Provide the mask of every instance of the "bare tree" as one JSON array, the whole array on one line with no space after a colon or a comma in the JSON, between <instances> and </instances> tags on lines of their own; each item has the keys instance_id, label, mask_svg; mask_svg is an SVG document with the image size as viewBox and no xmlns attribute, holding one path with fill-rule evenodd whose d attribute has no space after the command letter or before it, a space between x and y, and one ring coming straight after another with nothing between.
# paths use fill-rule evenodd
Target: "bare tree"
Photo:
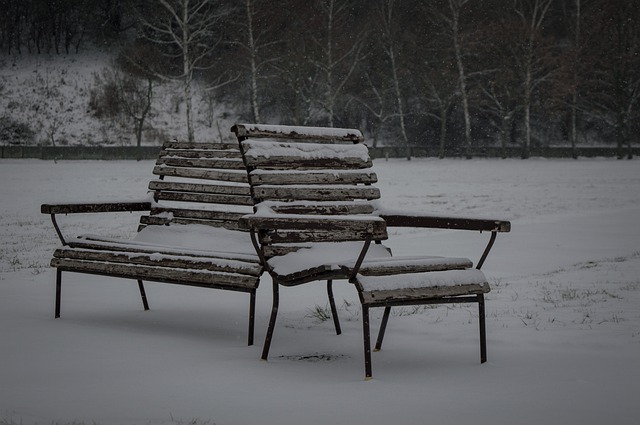
<instances>
[{"instance_id":1,"label":"bare tree","mask_svg":"<svg viewBox=\"0 0 640 425\"><path fill-rule=\"evenodd\" d=\"M147 16L140 14L140 20L146 30L144 36L153 43L167 47L166 52L167 57L171 59L178 59L179 65L176 70L166 69L155 72L161 78L181 81L186 112L187 132L189 142L194 142L194 125L192 100L194 76L194 71L209 69L213 67L211 56L222 40L217 31L222 19L230 13L230 9L222 6L222 2L211 0L158 0L157 10ZM215 87L223 86L226 81L217 81Z\"/></svg>"},{"instance_id":2,"label":"bare tree","mask_svg":"<svg viewBox=\"0 0 640 425\"><path fill-rule=\"evenodd\" d=\"M353 34L353 28L347 26L345 19L348 15L349 9L352 5L346 0L318 0L324 21L323 36L312 36L321 53L318 59L313 62L323 77L324 95L320 103L327 116L328 126L333 127L337 104L339 99L343 94L343 90L362 59L362 51L364 38L363 34ZM341 42L340 49L336 47ZM344 37L336 37L340 34Z\"/></svg>"},{"instance_id":3,"label":"bare tree","mask_svg":"<svg viewBox=\"0 0 640 425\"><path fill-rule=\"evenodd\" d=\"M584 60L589 66L588 93L582 112L607 124L613 129L619 160L625 157L624 149L627 149L627 158L632 158L631 141L631 130L640 113L640 4L636 1L630 2L622 0L597 0L589 17L586 32L591 33L592 54Z\"/></svg>"},{"instance_id":4,"label":"bare tree","mask_svg":"<svg viewBox=\"0 0 640 425\"><path fill-rule=\"evenodd\" d=\"M580 61L581 41L582 0L574 0L575 4L575 9L573 31L573 49L574 53L573 57L572 76L572 83L573 81L570 105L571 111L571 132L570 136L572 156L575 160L578 157L577 152L577 126L578 108L579 86L579 69L577 65Z\"/></svg>"},{"instance_id":5,"label":"bare tree","mask_svg":"<svg viewBox=\"0 0 640 425\"><path fill-rule=\"evenodd\" d=\"M395 35L395 31L398 27L394 19L394 6L395 0L381 0L379 10L382 26L381 31L382 33L381 42L383 50L389 60L393 90L395 96L396 114L399 120L400 130L402 141L405 147L407 160L411 160L411 149L408 138L406 128L404 106L405 98L401 92L398 59L399 52L396 45Z\"/></svg>"},{"instance_id":6,"label":"bare tree","mask_svg":"<svg viewBox=\"0 0 640 425\"><path fill-rule=\"evenodd\" d=\"M276 61L280 58L276 56L266 56L265 50L277 44L281 44L281 40L273 40L268 38L271 27L258 25L257 19L260 17L260 12L264 13L260 8L271 5L264 0L244 0L244 6L246 19L239 20L239 24L245 37L241 37L234 44L238 45L245 54L247 59L247 76L249 91L249 99L250 107L254 122L261 122L260 86L259 82L268 65Z\"/></svg>"},{"instance_id":7,"label":"bare tree","mask_svg":"<svg viewBox=\"0 0 640 425\"><path fill-rule=\"evenodd\" d=\"M521 22L523 34L523 44L515 56L519 60L523 75L522 85L523 89L523 100L525 136L523 142L522 158L530 157L531 135L531 112L534 92L540 84L548 80L551 73L548 67L546 54L540 52L541 42L541 30L545 21L545 18L553 0L514 0L514 10Z\"/></svg>"},{"instance_id":8,"label":"bare tree","mask_svg":"<svg viewBox=\"0 0 640 425\"><path fill-rule=\"evenodd\" d=\"M438 150L438 157L442 160L445 156L446 150L447 130L449 113L459 94L457 81L453 82L445 78L441 78L437 80L431 77L429 73L425 73L422 78L426 87L425 93L427 103L431 105L436 112L434 113L429 110L425 110L425 114L434 118L440 123Z\"/></svg>"},{"instance_id":9,"label":"bare tree","mask_svg":"<svg viewBox=\"0 0 640 425\"><path fill-rule=\"evenodd\" d=\"M461 18L464 7L472 0L446 0L444 6L438 7L438 5L430 1L426 2L428 8L432 14L440 24L444 33L451 41L452 49L457 71L459 95L461 100L464 119L465 151L465 157L471 158L472 139L471 134L471 122L469 102L468 83L467 84L468 77L464 61L464 55L463 36L461 28Z\"/></svg>"},{"instance_id":10,"label":"bare tree","mask_svg":"<svg viewBox=\"0 0 640 425\"><path fill-rule=\"evenodd\" d=\"M138 78L131 76L125 76L120 73L118 79L120 90L123 110L133 121L137 147L141 147L143 129L145 121L151 109L153 97L153 91L154 81L153 77L149 75L144 78ZM139 155L138 160L141 159Z\"/></svg>"},{"instance_id":11,"label":"bare tree","mask_svg":"<svg viewBox=\"0 0 640 425\"><path fill-rule=\"evenodd\" d=\"M372 147L376 148L385 123L396 116L389 104L394 104L391 100L390 90L383 84L374 82L369 72L365 70L364 77L368 84L367 88L352 98L353 101L362 106L375 118L375 124L371 125L372 141Z\"/></svg>"}]
</instances>

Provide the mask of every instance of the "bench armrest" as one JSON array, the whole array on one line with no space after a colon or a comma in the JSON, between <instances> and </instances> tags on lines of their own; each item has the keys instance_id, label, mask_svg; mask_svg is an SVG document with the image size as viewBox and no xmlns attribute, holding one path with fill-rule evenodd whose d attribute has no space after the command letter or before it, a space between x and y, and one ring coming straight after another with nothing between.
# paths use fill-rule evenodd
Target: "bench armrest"
<instances>
[{"instance_id":1,"label":"bench armrest","mask_svg":"<svg viewBox=\"0 0 640 425\"><path fill-rule=\"evenodd\" d=\"M152 203L147 200L138 200L140 201L121 202L117 201L113 202L95 203L79 203L57 204L41 204L41 213L50 215L55 230L63 246L67 245L65 238L61 231L56 219L56 214L88 213L119 212L150 211Z\"/></svg>"},{"instance_id":2,"label":"bench armrest","mask_svg":"<svg viewBox=\"0 0 640 425\"><path fill-rule=\"evenodd\" d=\"M41 213L46 214L60 214L83 213L121 212L150 211L151 207L151 201L134 201L130 202L117 202L95 203L80 203L58 204L41 204Z\"/></svg>"},{"instance_id":3,"label":"bench armrest","mask_svg":"<svg viewBox=\"0 0 640 425\"><path fill-rule=\"evenodd\" d=\"M391 213L379 213L378 216L384 219L388 227L409 227L428 228L451 229L497 232L510 232L511 225L509 221L499 220L470 218L437 216L419 215L410 215Z\"/></svg>"}]
</instances>

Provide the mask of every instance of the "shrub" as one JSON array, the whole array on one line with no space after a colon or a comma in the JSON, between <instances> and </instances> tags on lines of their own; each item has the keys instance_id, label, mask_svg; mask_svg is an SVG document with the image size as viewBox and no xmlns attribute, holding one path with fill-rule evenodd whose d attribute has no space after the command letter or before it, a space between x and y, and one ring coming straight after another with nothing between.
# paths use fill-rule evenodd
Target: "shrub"
<instances>
[{"instance_id":1,"label":"shrub","mask_svg":"<svg viewBox=\"0 0 640 425\"><path fill-rule=\"evenodd\" d=\"M0 143L16 145L21 144L28 144L32 143L35 137L36 133L27 123L17 121L10 117L4 116L0 118Z\"/></svg>"}]
</instances>

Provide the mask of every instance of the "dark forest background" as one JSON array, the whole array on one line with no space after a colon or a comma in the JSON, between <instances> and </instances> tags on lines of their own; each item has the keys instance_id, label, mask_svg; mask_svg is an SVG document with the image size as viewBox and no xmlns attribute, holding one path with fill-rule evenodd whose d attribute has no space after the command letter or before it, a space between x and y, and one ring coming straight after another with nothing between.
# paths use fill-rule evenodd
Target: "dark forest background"
<instances>
[{"instance_id":1,"label":"dark forest background","mask_svg":"<svg viewBox=\"0 0 640 425\"><path fill-rule=\"evenodd\" d=\"M243 120L300 125L356 126L367 132L374 145L384 140L408 147L430 145L442 156L455 153L469 156L483 146L519 147L526 159L532 148L551 144L569 146L601 144L616 145L620 159L637 143L640 124L640 0L627 0L217 0L0 0L0 48L4 55L75 54L88 49L102 48L118 52L115 77L94 94L91 105L95 113L109 114L109 108L125 108L142 131L154 86L170 81L181 86L188 125L192 126L191 96L208 96Z\"/></svg>"}]
</instances>

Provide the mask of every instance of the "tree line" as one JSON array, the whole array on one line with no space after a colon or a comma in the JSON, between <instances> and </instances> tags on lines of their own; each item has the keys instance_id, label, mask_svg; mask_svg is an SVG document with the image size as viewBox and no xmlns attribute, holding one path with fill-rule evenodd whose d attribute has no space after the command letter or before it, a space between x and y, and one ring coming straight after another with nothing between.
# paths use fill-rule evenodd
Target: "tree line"
<instances>
[{"instance_id":1,"label":"tree line","mask_svg":"<svg viewBox=\"0 0 640 425\"><path fill-rule=\"evenodd\" d=\"M619 158L629 156L640 129L640 0L306 0L126 0L0 0L0 48L8 54L33 53L74 53L95 43L119 49L118 67L121 91L137 94L134 113L142 128L153 85L172 80L181 86L189 139L194 139L193 130L197 106L190 100L195 97L225 104L244 120L304 125L355 126L367 131L374 144L391 141L405 147L409 158L412 146L435 146L440 155L473 156L487 146L520 147L523 159L529 156L532 147L557 144L575 146L597 142L616 144Z\"/></svg>"}]
</instances>

